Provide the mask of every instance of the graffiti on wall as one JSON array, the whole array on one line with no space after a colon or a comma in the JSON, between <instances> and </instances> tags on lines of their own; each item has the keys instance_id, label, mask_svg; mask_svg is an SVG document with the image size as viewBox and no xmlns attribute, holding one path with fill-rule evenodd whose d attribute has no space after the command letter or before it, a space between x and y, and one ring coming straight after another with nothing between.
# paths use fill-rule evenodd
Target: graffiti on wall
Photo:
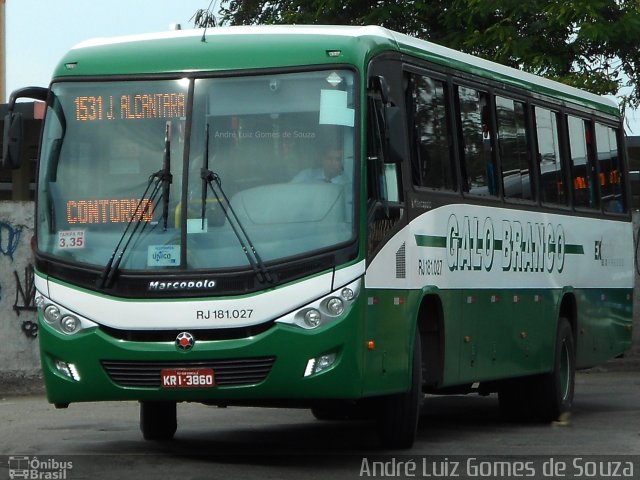
<instances>
[{"instance_id":1,"label":"graffiti on wall","mask_svg":"<svg viewBox=\"0 0 640 480\"><path fill-rule=\"evenodd\" d=\"M24 275L22 279L16 270L13 271L15 282L15 300L12 308L18 317L22 312L27 311L35 311L36 309L34 301L35 297L34 271L33 265L29 264L24 271ZM0 220L0 257L7 257L13 263L16 252L20 244L21 237L26 227L23 225L14 225L6 221ZM21 323L21 330L28 338L33 338L37 337L38 327L37 323L31 320L23 320ZM2 285L0 285L0 299L2 299Z\"/></svg>"},{"instance_id":2,"label":"graffiti on wall","mask_svg":"<svg viewBox=\"0 0 640 480\"><path fill-rule=\"evenodd\" d=\"M16 294L13 309L18 317L22 311L36 311L35 300L35 285L34 278L35 278L33 265L29 264L24 270L24 277L22 282L17 271L13 271L16 282ZM21 329L28 337L34 338L37 336L38 326L34 321L27 320L22 322Z\"/></svg>"},{"instance_id":3,"label":"graffiti on wall","mask_svg":"<svg viewBox=\"0 0 640 480\"><path fill-rule=\"evenodd\" d=\"M24 226L22 225L15 226L7 222L0 220L0 254L9 258L13 263L14 259L14 255L18 247L20 239Z\"/></svg>"}]
</instances>

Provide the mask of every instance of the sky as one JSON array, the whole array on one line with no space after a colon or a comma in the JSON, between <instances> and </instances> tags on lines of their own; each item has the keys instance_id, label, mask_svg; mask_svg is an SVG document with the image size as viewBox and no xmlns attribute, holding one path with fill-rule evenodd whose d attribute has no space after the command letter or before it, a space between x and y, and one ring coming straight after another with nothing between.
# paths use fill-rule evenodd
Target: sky
<instances>
[{"instance_id":1,"label":"sky","mask_svg":"<svg viewBox=\"0 0 640 480\"><path fill-rule=\"evenodd\" d=\"M13 90L27 86L48 86L54 69L61 57L77 43L90 38L167 31L171 24L180 23L183 29L193 28L193 16L198 9L206 9L212 0L6 0L5 13L6 21L6 84L5 101Z\"/></svg>"},{"instance_id":2,"label":"sky","mask_svg":"<svg viewBox=\"0 0 640 480\"><path fill-rule=\"evenodd\" d=\"M5 12L6 18L6 83L5 102L12 90L27 86L48 86L52 73L60 58L72 47L82 41L90 38L155 32L169 30L171 24L181 23L183 29L194 27L192 18L197 10L208 8L212 0L6 0ZM640 135L640 111L630 111L627 115L626 133ZM214 5L219 4L221 0L214 0Z\"/></svg>"}]
</instances>

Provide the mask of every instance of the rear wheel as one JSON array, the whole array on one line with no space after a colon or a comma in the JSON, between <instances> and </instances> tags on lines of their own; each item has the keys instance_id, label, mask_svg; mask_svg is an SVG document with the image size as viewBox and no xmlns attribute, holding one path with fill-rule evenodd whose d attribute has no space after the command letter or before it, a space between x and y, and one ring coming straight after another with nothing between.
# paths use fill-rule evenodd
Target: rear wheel
<instances>
[{"instance_id":1,"label":"rear wheel","mask_svg":"<svg viewBox=\"0 0 640 480\"><path fill-rule=\"evenodd\" d=\"M416 330L414 345L410 390L404 393L391 395L382 398L378 418L378 427L380 439L383 446L387 448L409 448L413 445L416 435L422 398L422 361L420 332Z\"/></svg>"},{"instance_id":2,"label":"rear wheel","mask_svg":"<svg viewBox=\"0 0 640 480\"><path fill-rule=\"evenodd\" d=\"M142 401L140 404L140 427L144 440L164 441L172 439L177 429L177 423L176 402L164 401Z\"/></svg>"},{"instance_id":3,"label":"rear wheel","mask_svg":"<svg viewBox=\"0 0 640 480\"><path fill-rule=\"evenodd\" d=\"M554 367L553 372L539 376L536 392L534 409L540 420L549 421L555 420L564 413L570 411L573 401L575 381L575 347L573 333L569 321L565 318L560 318L558 325L555 354Z\"/></svg>"},{"instance_id":4,"label":"rear wheel","mask_svg":"<svg viewBox=\"0 0 640 480\"><path fill-rule=\"evenodd\" d=\"M514 421L542 421L546 422L558 419L562 414L569 411L573 401L575 378L575 346L573 334L569 321L565 318L561 317L558 322L553 370L549 373L535 376L518 378L505 381L499 391L499 400L502 413L507 419Z\"/></svg>"}]
</instances>

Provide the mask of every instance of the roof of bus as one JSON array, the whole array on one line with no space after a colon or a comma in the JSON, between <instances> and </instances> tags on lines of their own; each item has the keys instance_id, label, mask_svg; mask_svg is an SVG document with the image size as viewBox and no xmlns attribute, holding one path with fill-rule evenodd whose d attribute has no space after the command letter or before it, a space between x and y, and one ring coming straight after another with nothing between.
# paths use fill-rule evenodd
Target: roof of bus
<instances>
[{"instance_id":1,"label":"roof of bus","mask_svg":"<svg viewBox=\"0 0 640 480\"><path fill-rule=\"evenodd\" d=\"M94 39L80 43L67 53L53 74L56 79L85 76L185 73L200 71L212 72L328 64L352 64L362 69L374 55L384 51L397 51L447 67L560 98L564 101L600 110L615 115L620 114L616 105L612 100L547 79L377 26L238 26L206 29L169 31L158 33ZM340 55L330 56L328 51L340 51Z\"/></svg>"}]
</instances>

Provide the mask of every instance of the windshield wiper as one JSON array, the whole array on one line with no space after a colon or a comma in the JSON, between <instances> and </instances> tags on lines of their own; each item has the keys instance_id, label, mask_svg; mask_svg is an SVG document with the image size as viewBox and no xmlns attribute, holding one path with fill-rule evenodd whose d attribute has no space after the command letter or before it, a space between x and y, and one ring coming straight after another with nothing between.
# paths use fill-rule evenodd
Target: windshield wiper
<instances>
[{"instance_id":1,"label":"windshield wiper","mask_svg":"<svg viewBox=\"0 0 640 480\"><path fill-rule=\"evenodd\" d=\"M254 271L259 282L262 283L273 283L273 277L265 265L232 206L222 186L220 176L208 169L208 150L209 130L207 124L206 137L205 154L203 160L203 166L201 169L201 176L203 185L202 202L202 221L204 230L204 221L206 197L206 187L208 186L215 197L230 225L251 267ZM214 186L215 185L220 193L219 195ZM221 196L224 201L221 201Z\"/></svg>"},{"instance_id":2,"label":"windshield wiper","mask_svg":"<svg viewBox=\"0 0 640 480\"><path fill-rule=\"evenodd\" d=\"M167 124L165 132L165 148L163 162L163 168L150 176L147 185L109 259L100 277L98 284L99 288L109 288L112 284L126 250L142 223L141 234L148 224L147 220L150 208L152 213L155 211L162 197L163 203L163 229L167 229L169 195L169 186L172 181L172 175L170 171L170 125ZM146 198L151 188L151 195Z\"/></svg>"},{"instance_id":3,"label":"windshield wiper","mask_svg":"<svg viewBox=\"0 0 640 480\"><path fill-rule=\"evenodd\" d=\"M206 207L207 201L208 182L205 175L201 174L202 182L201 198L202 202L201 207L201 230L205 230ZM207 122L205 133L205 140L203 160L203 170L209 171L209 125Z\"/></svg>"},{"instance_id":4,"label":"windshield wiper","mask_svg":"<svg viewBox=\"0 0 640 480\"><path fill-rule=\"evenodd\" d=\"M163 163L163 169L156 174L160 174L160 180L162 184L163 214L162 213L163 225L163 230L166 231L167 229L169 206L170 186L172 182L172 176L170 168L171 132L170 128L171 126L170 122L167 122L165 128L165 141Z\"/></svg>"}]
</instances>

